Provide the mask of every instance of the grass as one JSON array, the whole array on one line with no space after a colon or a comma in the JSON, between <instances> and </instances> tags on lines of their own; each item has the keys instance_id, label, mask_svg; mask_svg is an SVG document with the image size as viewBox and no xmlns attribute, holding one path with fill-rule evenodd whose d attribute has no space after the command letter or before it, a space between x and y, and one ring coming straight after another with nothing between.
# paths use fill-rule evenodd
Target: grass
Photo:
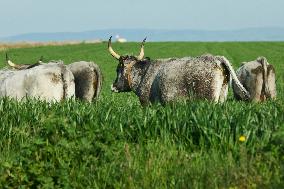
<instances>
[{"instance_id":1,"label":"grass","mask_svg":"<svg viewBox=\"0 0 284 189\"><path fill-rule=\"evenodd\" d=\"M284 188L284 182L284 79L284 43L279 42L239 43L171 43L147 43L145 48L146 56L153 58L196 56L205 53L217 54L226 56L236 68L244 61L254 60L259 56L264 56L276 67L278 100L261 103L247 103L235 101L231 93L227 102L220 104L215 104L207 101L179 102L163 106L156 104L146 108L141 107L137 97L131 93L115 94L110 93L110 85L115 78L116 61L109 55L106 49L107 44L86 44L16 49L9 50L10 57L17 63L34 63L42 54L46 60L60 59L67 63L82 60L94 60L101 68L104 75L104 82L102 95L98 101L91 104L83 102L71 100L55 104L33 101L18 102L5 98L0 99L0 188L7 188L166 188ZM139 54L139 43L113 44L114 49L121 54ZM0 65L4 66L4 52L0 52ZM239 136L245 136L245 142L239 141Z\"/></svg>"}]
</instances>

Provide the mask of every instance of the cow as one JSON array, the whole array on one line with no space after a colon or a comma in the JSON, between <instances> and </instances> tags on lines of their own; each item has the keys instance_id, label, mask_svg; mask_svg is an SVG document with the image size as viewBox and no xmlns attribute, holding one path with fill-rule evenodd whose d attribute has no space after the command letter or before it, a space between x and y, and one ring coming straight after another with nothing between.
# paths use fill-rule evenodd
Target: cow
<instances>
[{"instance_id":1,"label":"cow","mask_svg":"<svg viewBox=\"0 0 284 189\"><path fill-rule=\"evenodd\" d=\"M99 95L101 91L102 83L102 74L100 69L98 65L93 62L79 61L80 62L75 62L68 65L67 66L69 70L73 73L75 80L75 90L76 98L90 102L95 99L98 99Z\"/></svg>"},{"instance_id":2,"label":"cow","mask_svg":"<svg viewBox=\"0 0 284 189\"><path fill-rule=\"evenodd\" d=\"M261 102L266 100L269 99L275 99L276 97L275 71L274 66L268 63L266 58L264 57L260 57L256 59L258 60L248 62L244 62L241 66L236 72L238 78L244 87L248 91L250 95L250 99L243 99L242 95L240 95L240 91L237 86L235 82L232 83L234 95L237 100L245 100L257 102Z\"/></svg>"},{"instance_id":3,"label":"cow","mask_svg":"<svg viewBox=\"0 0 284 189\"><path fill-rule=\"evenodd\" d=\"M108 42L108 52L119 62L116 69L117 76L111 87L112 92L128 92L133 91L139 98L142 105L147 105L151 103L158 102L163 104L184 98L193 99L191 98L205 99L216 102L223 102L226 100L228 92L228 86L231 76L236 82L236 83L242 92L241 94L243 98L248 98L249 94L239 81L229 61L224 56L214 56L209 54L193 58L194 57L175 58L151 60L148 57L144 58L144 45L146 38L143 41L141 45L140 54L137 56L128 55L122 56L116 53L111 46L111 36Z\"/></svg>"},{"instance_id":4,"label":"cow","mask_svg":"<svg viewBox=\"0 0 284 189\"><path fill-rule=\"evenodd\" d=\"M15 70L0 70L0 96L3 97L5 96L19 100L26 98L34 98L50 102L57 102L75 96L75 87L74 78L72 72L64 65L62 61L39 65L31 67L33 65L18 65L14 63L8 59L6 63L17 69Z\"/></svg>"},{"instance_id":5,"label":"cow","mask_svg":"<svg viewBox=\"0 0 284 189\"><path fill-rule=\"evenodd\" d=\"M90 102L93 100L98 98L101 91L102 83L102 74L100 69L98 65L93 62L79 61L80 62L75 62L68 65L67 64L67 69L69 69L72 73L74 77L75 87L75 97L81 100L84 100ZM22 65L11 63L13 62L9 61L6 53L6 58L9 65L9 66L19 70L25 69L29 69L40 65L45 65L45 63L43 63L43 59L42 55L40 59L37 63L33 64L22 64Z\"/></svg>"}]
</instances>

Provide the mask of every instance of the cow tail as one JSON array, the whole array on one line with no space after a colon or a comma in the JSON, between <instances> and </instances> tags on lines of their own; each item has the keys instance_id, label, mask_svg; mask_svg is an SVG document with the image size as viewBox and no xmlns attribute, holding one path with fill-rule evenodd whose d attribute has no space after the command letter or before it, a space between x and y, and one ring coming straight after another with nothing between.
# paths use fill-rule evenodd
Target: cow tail
<instances>
[{"instance_id":1,"label":"cow tail","mask_svg":"<svg viewBox=\"0 0 284 189\"><path fill-rule=\"evenodd\" d=\"M263 69L262 68L263 72L262 74L263 76L263 81L262 90L264 90L265 95L267 98L271 98L271 96L269 88L267 75L268 73L267 74L267 69L268 63L265 57L260 57L256 60L262 65Z\"/></svg>"},{"instance_id":2,"label":"cow tail","mask_svg":"<svg viewBox=\"0 0 284 189\"><path fill-rule=\"evenodd\" d=\"M101 91L102 85L103 76L100 69L98 65L94 64L93 65L95 74L96 72L96 77L97 83L95 87L95 91L96 89L94 97L97 99L98 98Z\"/></svg>"},{"instance_id":3,"label":"cow tail","mask_svg":"<svg viewBox=\"0 0 284 189\"><path fill-rule=\"evenodd\" d=\"M242 99L247 100L250 98L250 94L249 93L240 82L232 66L228 60L223 56L218 56L218 58L221 62L222 63L226 66L225 67L229 72L232 77L232 78L235 82L237 86L241 91L242 94L240 94Z\"/></svg>"}]
</instances>

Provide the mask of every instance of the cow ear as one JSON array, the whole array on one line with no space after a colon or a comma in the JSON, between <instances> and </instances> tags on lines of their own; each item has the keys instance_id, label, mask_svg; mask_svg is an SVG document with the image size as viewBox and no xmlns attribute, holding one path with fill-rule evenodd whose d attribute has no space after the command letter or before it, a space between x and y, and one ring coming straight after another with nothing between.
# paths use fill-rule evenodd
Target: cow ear
<instances>
[{"instance_id":1,"label":"cow ear","mask_svg":"<svg viewBox=\"0 0 284 189\"><path fill-rule=\"evenodd\" d=\"M143 60L139 61L139 62L143 64L147 64L152 60L148 57L145 57Z\"/></svg>"},{"instance_id":2,"label":"cow ear","mask_svg":"<svg viewBox=\"0 0 284 189\"><path fill-rule=\"evenodd\" d=\"M258 57L257 60L259 63L267 63L267 59L264 57Z\"/></svg>"},{"instance_id":3,"label":"cow ear","mask_svg":"<svg viewBox=\"0 0 284 189\"><path fill-rule=\"evenodd\" d=\"M41 56L39 60L36 62L39 64L43 63L43 56Z\"/></svg>"}]
</instances>

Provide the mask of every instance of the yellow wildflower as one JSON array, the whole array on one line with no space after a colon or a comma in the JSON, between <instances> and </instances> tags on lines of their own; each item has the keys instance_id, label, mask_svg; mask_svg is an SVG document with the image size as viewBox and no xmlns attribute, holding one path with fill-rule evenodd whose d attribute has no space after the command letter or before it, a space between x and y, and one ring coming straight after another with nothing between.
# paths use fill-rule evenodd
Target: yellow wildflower
<instances>
[{"instance_id":1,"label":"yellow wildflower","mask_svg":"<svg viewBox=\"0 0 284 189\"><path fill-rule=\"evenodd\" d=\"M242 135L239 137L239 141L242 142L244 142L246 139L246 137Z\"/></svg>"}]
</instances>

